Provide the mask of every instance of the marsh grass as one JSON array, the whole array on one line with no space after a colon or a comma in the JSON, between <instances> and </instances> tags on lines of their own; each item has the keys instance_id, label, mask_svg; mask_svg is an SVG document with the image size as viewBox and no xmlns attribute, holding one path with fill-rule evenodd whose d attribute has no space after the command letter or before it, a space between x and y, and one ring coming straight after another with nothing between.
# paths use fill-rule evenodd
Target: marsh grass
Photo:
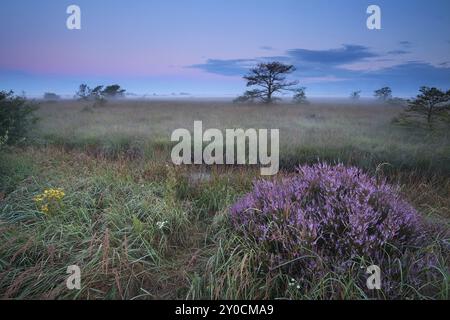
<instances>
[{"instance_id":1,"label":"marsh grass","mask_svg":"<svg viewBox=\"0 0 450 320\"><path fill-rule=\"evenodd\" d=\"M263 258L265 251L249 239L244 239L232 228L228 219L228 208L241 196L251 189L253 179L259 179L259 168L251 166L192 166L174 167L169 160L172 144L169 140L172 129L181 128L193 129L193 120L204 120L204 128L280 128L282 176L292 174L292 168L300 163L313 163L319 160L357 165L376 176L388 178L391 183L399 184L404 195L428 220L447 229L450 215L450 154L448 133L398 127L390 122L402 109L396 106L327 104L263 106L237 106L225 103L187 102L151 102L133 101L111 103L95 107L77 102L61 102L41 105L38 114L41 120L24 147L2 149L0 155L0 297L8 299L193 299L262 299L266 298L295 299L348 299L391 298L380 291L376 297L361 287L355 276L366 261L355 263L355 273L337 274L330 271L325 277L313 279L307 288L298 289L283 268L268 271ZM439 234L433 243L420 249L435 254L439 261L437 277L429 279L427 288L410 287L405 283L399 298L448 299L449 286L448 235ZM66 194L61 211L49 217L39 212L32 198L47 188L62 188ZM67 265L78 264L82 271L82 291L68 291L65 285ZM404 273L411 265L399 265L401 261L391 261Z\"/></svg>"},{"instance_id":2,"label":"marsh grass","mask_svg":"<svg viewBox=\"0 0 450 320\"><path fill-rule=\"evenodd\" d=\"M116 158L121 154L127 154L131 159L144 156L153 158L162 156L169 159L171 147L170 136L173 130L180 128L186 128L192 131L194 120L202 120L204 129L217 128L222 130L228 128L267 128L280 129L281 163L284 168L291 169L300 162L310 162L318 159L355 164L369 170L382 163L388 163L396 170L414 170L426 174L441 173L450 174L450 136L448 130L432 130L399 126L392 123L393 119L403 111L403 107L395 105L332 103L313 103L309 105L278 105L272 106L250 105L235 105L228 103L207 102L155 101L122 101L110 102L104 106L92 108L92 112L85 112L86 103L66 101L55 104L41 103L37 114L40 120L32 136L33 143L48 145L59 145L69 149L86 150L94 155L101 154L111 158Z\"/></svg>"},{"instance_id":3,"label":"marsh grass","mask_svg":"<svg viewBox=\"0 0 450 320\"><path fill-rule=\"evenodd\" d=\"M137 273L142 281L151 281L151 275L146 274L161 265L163 257L171 252L173 247L180 247L189 242L189 226L190 222L189 209L182 204L176 206L164 199L164 186L152 183L136 181L134 173L121 162L111 163L83 157L66 158L67 154L55 150L42 153L30 150L33 156L45 158L35 159L40 167L32 180L23 182L14 192L8 194L5 200L7 204L1 207L2 227L8 226L2 236L1 254L5 275L0 282L2 287L7 283L18 290L43 272L50 277L46 285L39 285L38 291L48 293L64 285L64 281L54 281L57 274L61 280L65 278L65 271L60 268L73 264L83 265L84 283L88 289L77 294L80 297L110 297L121 298L130 297L134 291L128 284ZM53 216L47 216L36 210L30 197L49 185L56 185L65 191L64 207ZM30 292L22 291L16 296L16 290L5 290L5 298L13 296L25 298L41 297ZM53 162L51 168L45 168L47 160ZM46 185L41 185L39 181L46 181ZM162 228L157 225L164 221ZM45 282L45 277L37 282Z\"/></svg>"}]
</instances>

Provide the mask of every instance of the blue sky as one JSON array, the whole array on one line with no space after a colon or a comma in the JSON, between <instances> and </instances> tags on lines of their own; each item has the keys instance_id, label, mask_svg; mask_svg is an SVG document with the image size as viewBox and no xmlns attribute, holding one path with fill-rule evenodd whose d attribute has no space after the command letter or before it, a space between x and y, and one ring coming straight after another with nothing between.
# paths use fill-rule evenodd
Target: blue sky
<instances>
[{"instance_id":1,"label":"blue sky","mask_svg":"<svg viewBox=\"0 0 450 320\"><path fill-rule=\"evenodd\" d=\"M259 62L277 60L294 64L297 70L293 77L308 88L307 93L311 96L348 96L352 90L362 90L364 96L370 96L374 90L382 86L392 86L395 96L413 96L421 85L437 86L446 89L450 89L450 0L397 0L393 1L335 0L155 0L112 1L64 0L3 0L0 15L0 89L12 89L18 92L24 91L31 96L38 96L47 91L71 96L82 81L90 85L118 83L130 92L140 95L189 93L195 96L235 96L245 90L245 83L241 78L247 69ZM366 26L366 8L372 4L380 5L382 12L382 30L368 30ZM66 8L71 4L79 5L82 13L82 30L68 30L66 26Z\"/></svg>"}]
</instances>

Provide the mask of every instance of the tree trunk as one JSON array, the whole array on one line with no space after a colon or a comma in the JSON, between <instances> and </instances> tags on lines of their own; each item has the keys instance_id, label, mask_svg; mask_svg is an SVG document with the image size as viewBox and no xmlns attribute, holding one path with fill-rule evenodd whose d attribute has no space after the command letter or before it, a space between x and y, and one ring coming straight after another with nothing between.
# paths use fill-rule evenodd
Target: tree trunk
<instances>
[{"instance_id":1,"label":"tree trunk","mask_svg":"<svg viewBox=\"0 0 450 320\"><path fill-rule=\"evenodd\" d=\"M268 87L267 99L266 103L271 103L272 101L272 96L273 94L271 86Z\"/></svg>"},{"instance_id":2,"label":"tree trunk","mask_svg":"<svg viewBox=\"0 0 450 320\"><path fill-rule=\"evenodd\" d=\"M432 119L433 107L430 103L429 105L427 117L428 126L431 128L432 126Z\"/></svg>"}]
</instances>

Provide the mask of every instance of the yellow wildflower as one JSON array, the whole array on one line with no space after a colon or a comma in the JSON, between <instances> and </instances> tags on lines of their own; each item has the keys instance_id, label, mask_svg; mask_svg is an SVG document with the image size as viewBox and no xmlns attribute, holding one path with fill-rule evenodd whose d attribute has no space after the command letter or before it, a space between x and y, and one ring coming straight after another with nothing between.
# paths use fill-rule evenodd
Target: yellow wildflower
<instances>
[{"instance_id":1,"label":"yellow wildflower","mask_svg":"<svg viewBox=\"0 0 450 320\"><path fill-rule=\"evenodd\" d=\"M38 204L39 204L39 210L44 213L46 214L50 214L54 212L60 208L62 204L61 205L62 200L65 196L65 193L61 190L63 189L56 189L50 188L52 189L47 189L41 194L34 197L34 201Z\"/></svg>"},{"instance_id":2,"label":"yellow wildflower","mask_svg":"<svg viewBox=\"0 0 450 320\"><path fill-rule=\"evenodd\" d=\"M47 203L46 205L41 206L41 211L45 213L48 213L49 212L49 208Z\"/></svg>"}]
</instances>

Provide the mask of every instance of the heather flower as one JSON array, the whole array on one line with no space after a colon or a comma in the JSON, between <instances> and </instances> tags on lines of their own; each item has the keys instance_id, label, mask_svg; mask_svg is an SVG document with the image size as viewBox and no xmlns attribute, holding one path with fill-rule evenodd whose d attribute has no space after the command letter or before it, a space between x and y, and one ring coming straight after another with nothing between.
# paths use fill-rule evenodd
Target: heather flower
<instances>
[{"instance_id":1,"label":"heather flower","mask_svg":"<svg viewBox=\"0 0 450 320\"><path fill-rule=\"evenodd\" d=\"M398 188L390 185L384 180L378 180L366 174L358 168L339 165L318 164L311 166L299 166L296 175L277 181L258 181L254 183L253 191L234 204L230 210L232 223L242 234L267 252L266 259L270 269L281 265L298 279L305 279L326 269L335 272L345 272L353 266L357 258L381 265L387 261L390 254L400 256L405 252L407 247L412 247L423 241L422 223L419 213L400 196Z\"/></svg>"}]
</instances>

